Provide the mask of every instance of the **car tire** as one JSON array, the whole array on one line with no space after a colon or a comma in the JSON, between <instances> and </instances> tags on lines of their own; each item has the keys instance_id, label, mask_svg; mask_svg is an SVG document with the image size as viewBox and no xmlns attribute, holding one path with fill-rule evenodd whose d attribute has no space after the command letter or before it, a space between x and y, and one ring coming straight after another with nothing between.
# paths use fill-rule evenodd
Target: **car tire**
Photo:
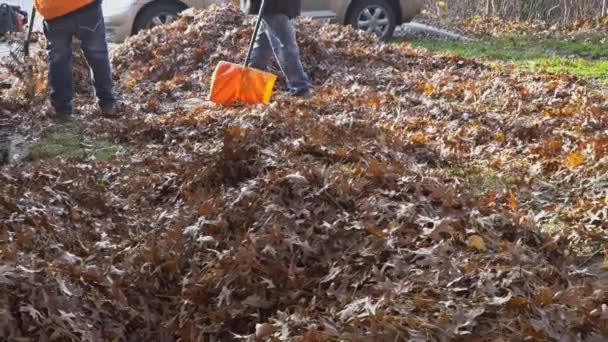
<instances>
[{"instance_id":1,"label":"car tire","mask_svg":"<svg viewBox=\"0 0 608 342\"><path fill-rule=\"evenodd\" d=\"M384 41L388 40L392 37L397 25L397 12L393 5L384 0L359 0L354 3L354 7L350 11L348 23L354 27L377 35L379 39ZM369 25L363 23L368 21Z\"/></svg>"},{"instance_id":2,"label":"car tire","mask_svg":"<svg viewBox=\"0 0 608 342\"><path fill-rule=\"evenodd\" d=\"M133 29L133 34L137 34L139 31L151 28L152 27L169 23L178 18L178 14L186 8L178 4L174 4L161 2L157 2L151 4L146 7L137 15Z\"/></svg>"}]
</instances>

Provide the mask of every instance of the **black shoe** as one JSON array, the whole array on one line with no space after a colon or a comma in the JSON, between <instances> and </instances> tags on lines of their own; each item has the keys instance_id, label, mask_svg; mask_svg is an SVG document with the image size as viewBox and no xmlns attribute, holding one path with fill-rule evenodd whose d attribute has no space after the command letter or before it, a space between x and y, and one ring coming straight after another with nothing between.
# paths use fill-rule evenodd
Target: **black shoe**
<instances>
[{"instance_id":1,"label":"black shoe","mask_svg":"<svg viewBox=\"0 0 608 342\"><path fill-rule=\"evenodd\" d=\"M118 112L116 103L113 104L104 106L100 106L101 115L107 118L113 118L117 117L117 112Z\"/></svg>"},{"instance_id":2,"label":"black shoe","mask_svg":"<svg viewBox=\"0 0 608 342\"><path fill-rule=\"evenodd\" d=\"M310 98L313 96L313 92L312 89L308 88L306 89L302 89L290 91L289 94L290 96L303 98L306 99Z\"/></svg>"},{"instance_id":3,"label":"black shoe","mask_svg":"<svg viewBox=\"0 0 608 342\"><path fill-rule=\"evenodd\" d=\"M72 114L74 113L70 112L63 112L54 110L51 114L50 116L56 121L62 123L73 121L71 120L73 119Z\"/></svg>"},{"instance_id":4,"label":"black shoe","mask_svg":"<svg viewBox=\"0 0 608 342\"><path fill-rule=\"evenodd\" d=\"M115 119L121 117L130 112L130 107L125 104L121 102L117 102L115 103L110 105L104 106L100 106L100 111L102 116L106 118L113 119Z\"/></svg>"}]
</instances>

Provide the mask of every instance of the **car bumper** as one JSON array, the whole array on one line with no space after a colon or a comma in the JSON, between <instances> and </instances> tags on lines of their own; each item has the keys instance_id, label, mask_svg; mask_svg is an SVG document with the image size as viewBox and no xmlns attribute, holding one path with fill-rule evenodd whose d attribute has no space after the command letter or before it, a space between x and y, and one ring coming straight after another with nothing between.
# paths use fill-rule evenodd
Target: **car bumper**
<instances>
[{"instance_id":1,"label":"car bumper","mask_svg":"<svg viewBox=\"0 0 608 342\"><path fill-rule=\"evenodd\" d=\"M410 22L414 17L421 13L424 5L423 0L400 0L401 14L401 19L402 23Z\"/></svg>"},{"instance_id":2,"label":"car bumper","mask_svg":"<svg viewBox=\"0 0 608 342\"><path fill-rule=\"evenodd\" d=\"M106 27L107 38L110 42L119 43L123 41L131 35L134 22L140 6L136 3L131 3L123 8L117 9L113 9L112 11L104 12L104 19Z\"/></svg>"},{"instance_id":3,"label":"car bumper","mask_svg":"<svg viewBox=\"0 0 608 342\"><path fill-rule=\"evenodd\" d=\"M131 28L130 22L126 22L122 23L114 21L110 21L106 19L106 30L107 40L114 43L119 43L123 42L127 38L128 38L132 31L132 26Z\"/></svg>"}]
</instances>

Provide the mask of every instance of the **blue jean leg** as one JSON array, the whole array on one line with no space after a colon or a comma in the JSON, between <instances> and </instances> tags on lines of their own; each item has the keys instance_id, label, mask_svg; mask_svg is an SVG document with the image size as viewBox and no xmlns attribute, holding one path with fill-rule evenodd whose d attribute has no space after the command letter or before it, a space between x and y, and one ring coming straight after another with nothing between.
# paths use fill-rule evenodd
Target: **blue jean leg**
<instances>
[{"instance_id":1,"label":"blue jean leg","mask_svg":"<svg viewBox=\"0 0 608 342\"><path fill-rule=\"evenodd\" d=\"M264 71L268 69L271 59L273 55L273 51L269 41L266 33L264 29L260 29L257 35L252 54L249 66L256 69Z\"/></svg>"},{"instance_id":2,"label":"blue jean leg","mask_svg":"<svg viewBox=\"0 0 608 342\"><path fill-rule=\"evenodd\" d=\"M72 101L73 97L73 88L72 67L73 63L72 46L72 29L69 21L63 22L55 22L50 25L46 22L44 24L44 33L47 39L47 48L48 54L50 93L51 103L57 112L64 113L73 113L73 107Z\"/></svg>"},{"instance_id":3,"label":"blue jean leg","mask_svg":"<svg viewBox=\"0 0 608 342\"><path fill-rule=\"evenodd\" d=\"M82 49L89 65L93 72L93 76L96 93L101 107L105 107L113 105L117 102L113 89L112 69L109 60L109 54L106 36L106 30L102 12L100 6L96 6L86 10L77 17L78 25L76 35L78 39L82 42Z\"/></svg>"},{"instance_id":4,"label":"blue jean leg","mask_svg":"<svg viewBox=\"0 0 608 342\"><path fill-rule=\"evenodd\" d=\"M47 39L47 43L49 70L49 80L51 91L51 103L57 112L64 113L73 113L73 80L72 73L73 65L72 40L74 36L82 42L81 46L89 65L92 69L96 92L100 106L108 106L117 102L113 89L112 71L110 65L105 32L105 28L101 6L92 6L85 9L72 13L60 18L44 22L44 32Z\"/></svg>"},{"instance_id":5,"label":"blue jean leg","mask_svg":"<svg viewBox=\"0 0 608 342\"><path fill-rule=\"evenodd\" d=\"M275 56L281 69L287 80L287 84L290 91L296 91L307 90L312 87L311 81L305 72L301 61L299 49L297 43L295 30L291 21L286 15L280 14L268 14L263 17L261 32L258 36L254 51L251 65L255 67L260 67L263 69L267 68L271 52Z\"/></svg>"}]
</instances>

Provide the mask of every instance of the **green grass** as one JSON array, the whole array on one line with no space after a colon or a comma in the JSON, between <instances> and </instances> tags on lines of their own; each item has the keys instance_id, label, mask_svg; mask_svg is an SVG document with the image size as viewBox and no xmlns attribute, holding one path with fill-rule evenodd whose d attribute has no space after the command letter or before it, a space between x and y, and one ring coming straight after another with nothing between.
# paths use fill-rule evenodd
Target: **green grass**
<instances>
[{"instance_id":1,"label":"green grass","mask_svg":"<svg viewBox=\"0 0 608 342\"><path fill-rule=\"evenodd\" d=\"M457 164L446 166L444 169L445 174L450 177L455 177L466 182L477 195L482 195L491 190L504 190L511 191L515 189L519 183L519 179L515 176L507 174L499 174L494 170L472 161L466 164L456 165Z\"/></svg>"},{"instance_id":2,"label":"green grass","mask_svg":"<svg viewBox=\"0 0 608 342\"><path fill-rule=\"evenodd\" d=\"M117 154L121 149L121 147L104 140L98 139L91 140L84 137L75 129L71 127L66 127L60 131L52 134L29 146L26 160L31 161L48 161L57 159L78 158L93 158L97 160L104 161Z\"/></svg>"},{"instance_id":3,"label":"green grass","mask_svg":"<svg viewBox=\"0 0 608 342\"><path fill-rule=\"evenodd\" d=\"M571 41L555 39L530 39L520 36L516 36L465 42L461 41L450 41L423 39L410 41L414 47L422 47L432 51L446 52L450 51L465 57L473 57L502 62L511 62L520 67L531 69L540 69L552 72L570 72L586 78L603 79L608 75L608 43Z\"/></svg>"},{"instance_id":4,"label":"green grass","mask_svg":"<svg viewBox=\"0 0 608 342\"><path fill-rule=\"evenodd\" d=\"M552 235L556 235L564 231L568 228L566 224L557 216L555 216L543 223L541 223L540 228L542 232Z\"/></svg>"}]
</instances>

